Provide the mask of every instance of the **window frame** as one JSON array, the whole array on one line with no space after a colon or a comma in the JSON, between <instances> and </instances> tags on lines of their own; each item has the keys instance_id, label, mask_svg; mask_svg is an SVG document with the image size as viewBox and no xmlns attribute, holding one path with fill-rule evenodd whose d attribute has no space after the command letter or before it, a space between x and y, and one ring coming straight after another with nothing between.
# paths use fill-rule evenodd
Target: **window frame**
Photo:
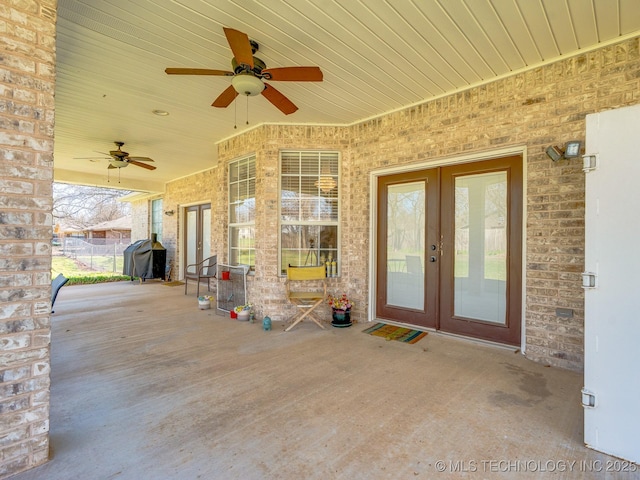
<instances>
[{"instance_id":1,"label":"window frame","mask_svg":"<svg viewBox=\"0 0 640 480\"><path fill-rule=\"evenodd\" d=\"M256 182L257 178L256 163L256 156L255 153L234 160L229 162L227 169L227 185L228 189L227 200L227 224L228 228L227 235L228 255L229 263L232 264L236 251L245 250L249 250L250 263L244 263L238 265L249 265L249 272L255 272L255 266L256 252L255 243L256 237L255 222L257 201L256 196ZM232 208L240 202L237 199L232 201L232 193L234 185L238 185L244 182L248 183L247 198L251 198L250 186L253 185L253 195L254 205L251 220L240 222L232 222ZM252 241L252 246L245 248L241 248L233 243L233 230L239 228L249 228ZM232 168L240 169L245 162L248 165L247 172L251 172L251 163L253 163L253 176L249 176L241 179L239 173L232 182ZM238 252L238 258L241 256Z\"/></svg>"},{"instance_id":2,"label":"window frame","mask_svg":"<svg viewBox=\"0 0 640 480\"><path fill-rule=\"evenodd\" d=\"M342 268L341 245L341 217L342 213L341 168L342 155L338 150L306 149L287 149L279 151L278 194L278 265L279 276L286 276L286 272L282 265L284 253L283 240L283 226L290 225L304 228L309 226L316 227L334 227L336 236L335 246L329 250L335 251L336 273L330 276L340 277ZM283 216L283 177L289 177L296 176L300 178L310 176L308 172L299 171L297 174L283 173L283 156L289 154L296 154L300 156L312 154L318 154L318 168L317 181L320 177L329 175L336 180L336 193L334 199L336 212L336 220L301 220L300 216L296 221L284 221ZM321 170L323 156L335 157L335 171L323 174ZM322 248L318 244L315 249L317 257ZM318 265L322 258L316 258ZM333 162L329 157L328 162ZM325 198L321 196L317 198ZM304 251L303 247L300 251Z\"/></svg>"},{"instance_id":3,"label":"window frame","mask_svg":"<svg viewBox=\"0 0 640 480\"><path fill-rule=\"evenodd\" d=\"M151 239L155 233L156 235L157 241L162 244L163 236L163 198L158 198L150 201L150 221L149 228ZM155 230L159 224L159 232ZM159 208L155 207L159 204Z\"/></svg>"}]
</instances>

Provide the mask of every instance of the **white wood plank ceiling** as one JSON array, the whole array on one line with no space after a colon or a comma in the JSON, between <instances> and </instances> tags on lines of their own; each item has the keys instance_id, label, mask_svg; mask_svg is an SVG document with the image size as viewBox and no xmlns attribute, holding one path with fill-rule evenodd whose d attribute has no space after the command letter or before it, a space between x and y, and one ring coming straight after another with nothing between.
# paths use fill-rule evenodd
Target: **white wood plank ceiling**
<instances>
[{"instance_id":1,"label":"white wood plank ceiling","mask_svg":"<svg viewBox=\"0 0 640 480\"><path fill-rule=\"evenodd\" d=\"M640 35L640 0L160 0L58 0L55 150L55 178L60 181L162 192L164 182L216 165L215 142L263 123L326 124L346 125L457 91L629 37ZM319 66L324 74L324 82L271 82L300 109L286 116L261 96L239 97L227 109L212 108L211 103L230 83L230 77L165 75L165 67L187 67L230 70L232 54L222 27L239 29L261 45L256 55L270 67ZM107 160L78 159L115 149L114 140L126 141L124 149L132 155L152 157L157 170L151 171L130 165L120 171L112 170L107 184ZM168 116L153 115L152 110L167 110Z\"/></svg>"}]
</instances>

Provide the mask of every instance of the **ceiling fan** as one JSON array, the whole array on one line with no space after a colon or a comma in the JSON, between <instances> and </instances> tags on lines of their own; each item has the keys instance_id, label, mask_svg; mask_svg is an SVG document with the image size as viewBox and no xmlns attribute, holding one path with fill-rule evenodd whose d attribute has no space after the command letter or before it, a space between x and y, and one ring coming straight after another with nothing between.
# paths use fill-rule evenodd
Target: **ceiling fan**
<instances>
[{"instance_id":1,"label":"ceiling fan","mask_svg":"<svg viewBox=\"0 0 640 480\"><path fill-rule=\"evenodd\" d=\"M224 27L224 32L234 56L231 63L233 71L190 68L165 68L166 74L228 76L233 77L230 86L221 93L211 105L220 108L227 108L239 94L254 96L260 94L286 115L293 113L299 109L288 98L265 81L291 81L318 82L323 80L323 74L319 67L308 66L294 67L266 68L266 64L261 60L253 55L260 47L255 41L249 40L247 34L234 29Z\"/></svg>"},{"instance_id":2,"label":"ceiling fan","mask_svg":"<svg viewBox=\"0 0 640 480\"><path fill-rule=\"evenodd\" d=\"M109 153L97 152L109 156L109 162L108 169L124 168L131 164L150 170L155 170L157 167L142 162L153 162L155 161L148 157L135 157L129 156L129 153L122 150L121 148L125 143L120 141L114 141L115 145L117 146L117 150L111 150ZM103 157L86 157L81 159L97 159Z\"/></svg>"}]
</instances>

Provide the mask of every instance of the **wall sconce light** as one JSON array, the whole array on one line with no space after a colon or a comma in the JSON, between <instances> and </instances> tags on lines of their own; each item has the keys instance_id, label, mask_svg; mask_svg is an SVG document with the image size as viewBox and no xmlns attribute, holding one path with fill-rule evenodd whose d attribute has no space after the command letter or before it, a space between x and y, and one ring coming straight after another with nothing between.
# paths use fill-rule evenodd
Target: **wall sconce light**
<instances>
[{"instance_id":1,"label":"wall sconce light","mask_svg":"<svg viewBox=\"0 0 640 480\"><path fill-rule=\"evenodd\" d=\"M164 212L164 214L167 216L173 216L175 212L174 210L169 210Z\"/></svg>"},{"instance_id":2,"label":"wall sconce light","mask_svg":"<svg viewBox=\"0 0 640 480\"><path fill-rule=\"evenodd\" d=\"M575 141L571 141L566 144L564 150L557 146L549 146L546 150L546 154L555 162L561 159L565 158L566 159L579 157L582 146L582 141Z\"/></svg>"}]
</instances>

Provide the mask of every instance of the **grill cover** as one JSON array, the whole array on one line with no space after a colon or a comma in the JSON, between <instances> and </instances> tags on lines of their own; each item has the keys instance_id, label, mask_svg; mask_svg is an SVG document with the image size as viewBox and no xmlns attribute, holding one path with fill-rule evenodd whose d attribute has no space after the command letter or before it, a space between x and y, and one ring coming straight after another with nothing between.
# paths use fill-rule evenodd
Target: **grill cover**
<instances>
[{"instance_id":1,"label":"grill cover","mask_svg":"<svg viewBox=\"0 0 640 480\"><path fill-rule=\"evenodd\" d=\"M142 279L165 278L166 258L166 249L158 242L154 240L148 239L137 241L126 248L123 253L124 257L123 274L132 277L138 277Z\"/></svg>"}]
</instances>

